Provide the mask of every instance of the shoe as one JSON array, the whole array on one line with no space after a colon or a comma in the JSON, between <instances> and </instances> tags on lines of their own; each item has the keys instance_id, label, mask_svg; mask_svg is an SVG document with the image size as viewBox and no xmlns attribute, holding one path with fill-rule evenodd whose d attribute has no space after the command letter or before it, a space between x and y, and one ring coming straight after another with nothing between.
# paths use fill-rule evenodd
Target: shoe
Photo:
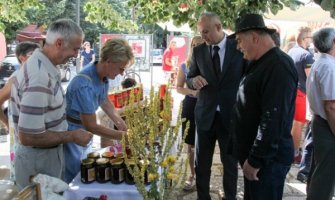
<instances>
[{"instance_id":1,"label":"shoe","mask_svg":"<svg viewBox=\"0 0 335 200\"><path fill-rule=\"evenodd\" d=\"M297 180L303 183L307 183L307 175L301 174L303 173L298 173L297 176Z\"/></svg>"},{"instance_id":2,"label":"shoe","mask_svg":"<svg viewBox=\"0 0 335 200\"><path fill-rule=\"evenodd\" d=\"M196 182L195 177L189 177L189 180L185 181L185 183L183 189L185 191L190 191L194 189L196 185Z\"/></svg>"}]
</instances>

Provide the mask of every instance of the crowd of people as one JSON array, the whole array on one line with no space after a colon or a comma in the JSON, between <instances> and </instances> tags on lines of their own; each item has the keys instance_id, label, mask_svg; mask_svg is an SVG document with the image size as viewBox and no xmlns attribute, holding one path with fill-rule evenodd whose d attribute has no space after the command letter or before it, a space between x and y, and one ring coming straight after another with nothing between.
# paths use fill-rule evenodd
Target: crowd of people
<instances>
[{"instance_id":1,"label":"crowd of people","mask_svg":"<svg viewBox=\"0 0 335 200\"><path fill-rule=\"evenodd\" d=\"M285 180L287 174L300 151L302 130L308 123L306 140L313 140L313 154L307 146L303 150L303 161L297 179L307 183L307 200L332 199L335 183L335 176L332 172L335 166L335 159L332 154L335 150L335 77L335 28L322 28L313 34L309 27L299 27L295 45L285 53L280 47L280 37L277 30L267 27L261 15L255 14L246 14L236 19L234 34L230 35L224 32L220 18L216 13L205 12L200 15L197 24L200 35L192 38L189 55L186 61L179 67L176 88L177 92L184 95L182 117L187 119L190 123L185 141L189 160L190 175L186 180L183 188L188 191L196 188L198 200L210 200L210 179L215 143L219 144L221 161L224 167L222 180L223 190L222 199L235 200L237 195L238 164L242 167L244 178L244 200L282 200ZM124 39L110 39L101 47L99 59L96 59L89 42L84 42L84 33L78 25L69 19L60 19L50 24L42 47L30 42L23 42L17 46L16 54L22 66L11 78L0 94L0 104L9 99L9 108L8 117L1 113L0 119L11 130L15 143L13 166L15 183L20 190L29 184L30 177L40 173L61 179L67 183L71 182L80 170L80 160L90 152L93 134L109 139L119 140L127 136L127 125L108 98L108 79L113 79L118 75L123 75L125 71L134 61L132 49ZM82 70L71 81L66 92L63 90L57 65L66 63L70 57L77 57L82 46L81 61ZM115 124L117 130L98 124L96 112L99 106ZM167 71L171 70L171 59L176 41L171 41L168 49L164 54L165 63L163 69ZM312 42L319 53L315 57L308 49ZM186 130L186 121L181 128Z\"/></svg>"}]
</instances>

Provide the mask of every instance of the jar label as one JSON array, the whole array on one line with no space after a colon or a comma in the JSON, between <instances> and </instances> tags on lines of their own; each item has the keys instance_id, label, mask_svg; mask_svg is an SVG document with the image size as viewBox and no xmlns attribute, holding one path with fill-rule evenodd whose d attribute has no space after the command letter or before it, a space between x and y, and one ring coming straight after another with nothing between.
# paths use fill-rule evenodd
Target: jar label
<instances>
[{"instance_id":1,"label":"jar label","mask_svg":"<svg viewBox=\"0 0 335 200\"><path fill-rule=\"evenodd\" d=\"M87 170L88 172L88 177L87 178L89 182L92 181L96 180L95 179L95 168L91 168Z\"/></svg>"},{"instance_id":2,"label":"jar label","mask_svg":"<svg viewBox=\"0 0 335 200\"><path fill-rule=\"evenodd\" d=\"M124 181L124 168L121 168L119 171L119 181Z\"/></svg>"},{"instance_id":3,"label":"jar label","mask_svg":"<svg viewBox=\"0 0 335 200\"><path fill-rule=\"evenodd\" d=\"M105 180L110 180L110 168L105 168Z\"/></svg>"}]
</instances>

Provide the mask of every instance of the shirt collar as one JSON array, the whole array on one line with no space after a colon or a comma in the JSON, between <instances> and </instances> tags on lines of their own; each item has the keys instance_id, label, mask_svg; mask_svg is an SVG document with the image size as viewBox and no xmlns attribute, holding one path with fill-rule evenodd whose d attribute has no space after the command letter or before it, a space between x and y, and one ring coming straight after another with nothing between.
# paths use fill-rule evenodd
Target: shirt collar
<instances>
[{"instance_id":1,"label":"shirt collar","mask_svg":"<svg viewBox=\"0 0 335 200\"><path fill-rule=\"evenodd\" d=\"M213 48L214 46L218 46L220 49L221 50L225 49L226 44L227 40L226 34L224 34L224 38L218 43L214 45L210 46Z\"/></svg>"}]
</instances>

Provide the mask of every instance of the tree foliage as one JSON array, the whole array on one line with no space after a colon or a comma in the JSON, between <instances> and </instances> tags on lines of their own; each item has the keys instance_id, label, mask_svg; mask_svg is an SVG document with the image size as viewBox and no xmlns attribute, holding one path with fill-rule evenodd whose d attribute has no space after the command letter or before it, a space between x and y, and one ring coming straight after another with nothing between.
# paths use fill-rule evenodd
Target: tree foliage
<instances>
[{"instance_id":1,"label":"tree foliage","mask_svg":"<svg viewBox=\"0 0 335 200\"><path fill-rule=\"evenodd\" d=\"M200 14L205 11L209 11L217 13L221 18L224 27L229 28L233 27L234 21L240 14L249 13L257 13L261 14L269 12L275 14L286 6L294 9L303 3L297 0L129 0L129 6L134 7L136 11L136 16L142 19L144 23L155 23L159 21L167 21L172 19L176 25L187 23L194 29L196 28L196 22Z\"/></svg>"},{"instance_id":2,"label":"tree foliage","mask_svg":"<svg viewBox=\"0 0 335 200\"><path fill-rule=\"evenodd\" d=\"M106 29L121 31L128 31L132 32L137 30L137 25L130 19L129 10L125 13L127 6L126 1L122 0L111 1L105 0L99 0L98 2L95 0L88 0L84 6L84 10L87 15L84 19L92 23L102 24Z\"/></svg>"},{"instance_id":3,"label":"tree foliage","mask_svg":"<svg viewBox=\"0 0 335 200\"><path fill-rule=\"evenodd\" d=\"M4 32L6 28L5 24L19 22L27 22L26 13L27 10L22 8L33 8L42 9L43 7L39 0L0 0L0 14L1 12L0 19L0 32Z\"/></svg>"}]
</instances>

